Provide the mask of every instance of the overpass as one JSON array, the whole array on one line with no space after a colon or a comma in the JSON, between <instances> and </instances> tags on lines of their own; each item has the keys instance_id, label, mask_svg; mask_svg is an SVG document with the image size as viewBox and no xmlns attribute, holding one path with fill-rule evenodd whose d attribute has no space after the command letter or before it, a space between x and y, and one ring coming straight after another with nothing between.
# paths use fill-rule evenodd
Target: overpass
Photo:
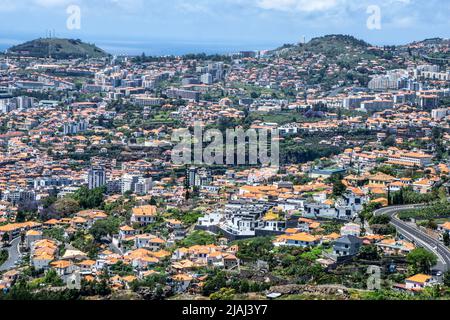
<instances>
[{"instance_id":1,"label":"overpass","mask_svg":"<svg viewBox=\"0 0 450 320\"><path fill-rule=\"evenodd\" d=\"M407 205L405 206L395 206L379 209L374 212L375 215L388 215L391 219L391 224L396 228L397 232L407 239L424 248L434 253L438 258L438 262L436 269L444 272L450 270L450 250L442 243L438 240L432 237L418 228L399 219L397 216L400 212L413 209L424 207L424 205Z\"/></svg>"}]
</instances>

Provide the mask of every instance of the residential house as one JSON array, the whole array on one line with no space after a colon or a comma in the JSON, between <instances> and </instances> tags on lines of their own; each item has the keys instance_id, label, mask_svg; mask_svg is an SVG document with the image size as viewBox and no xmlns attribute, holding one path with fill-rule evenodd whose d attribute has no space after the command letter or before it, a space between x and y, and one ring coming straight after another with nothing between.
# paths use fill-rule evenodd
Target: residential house
<instances>
[{"instance_id":1,"label":"residential house","mask_svg":"<svg viewBox=\"0 0 450 320\"><path fill-rule=\"evenodd\" d=\"M337 257L345 257L354 256L358 254L363 243L363 241L357 237L352 235L348 235L343 237L342 237L335 242L333 248L333 254Z\"/></svg>"},{"instance_id":2,"label":"residential house","mask_svg":"<svg viewBox=\"0 0 450 320\"><path fill-rule=\"evenodd\" d=\"M43 235L42 231L32 230L30 230L26 232L25 237L25 242L27 247L31 249L31 245L35 242L42 239Z\"/></svg>"},{"instance_id":3,"label":"residential house","mask_svg":"<svg viewBox=\"0 0 450 320\"><path fill-rule=\"evenodd\" d=\"M156 221L157 210L156 206L148 205L144 206L142 206L133 208L132 210L131 223L136 223L142 225L147 225L152 223Z\"/></svg>"},{"instance_id":4,"label":"residential house","mask_svg":"<svg viewBox=\"0 0 450 320\"><path fill-rule=\"evenodd\" d=\"M434 283L432 276L427 275L423 274L417 274L405 280L405 288L408 290L413 290L415 291L424 289L426 287L433 285Z\"/></svg>"},{"instance_id":5,"label":"residential house","mask_svg":"<svg viewBox=\"0 0 450 320\"><path fill-rule=\"evenodd\" d=\"M312 235L304 232L300 232L302 233L297 233L290 235L282 235L277 238L274 242L275 247L276 246L286 246L307 247L313 247L319 245L321 242L321 237Z\"/></svg>"}]
</instances>

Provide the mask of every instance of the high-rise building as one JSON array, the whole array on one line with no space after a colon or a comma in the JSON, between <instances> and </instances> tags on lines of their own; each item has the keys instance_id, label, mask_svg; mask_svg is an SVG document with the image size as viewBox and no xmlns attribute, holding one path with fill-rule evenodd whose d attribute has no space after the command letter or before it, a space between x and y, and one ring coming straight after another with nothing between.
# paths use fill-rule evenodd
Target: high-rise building
<instances>
[{"instance_id":1,"label":"high-rise building","mask_svg":"<svg viewBox=\"0 0 450 320\"><path fill-rule=\"evenodd\" d=\"M201 76L201 81L203 84L210 85L213 83L213 78L212 74L208 73L206 73Z\"/></svg>"},{"instance_id":2,"label":"high-rise building","mask_svg":"<svg viewBox=\"0 0 450 320\"><path fill-rule=\"evenodd\" d=\"M200 99L200 92L187 90L178 89L174 88L176 89L170 89L166 91L166 93L169 98L176 99L180 99L198 102Z\"/></svg>"},{"instance_id":3,"label":"high-rise building","mask_svg":"<svg viewBox=\"0 0 450 320\"><path fill-rule=\"evenodd\" d=\"M139 178L138 182L135 185L135 193L139 195L144 195L148 194L152 187L152 179L150 178L145 178L141 177L143 178Z\"/></svg>"},{"instance_id":4,"label":"high-rise building","mask_svg":"<svg viewBox=\"0 0 450 320\"><path fill-rule=\"evenodd\" d=\"M138 183L140 176L136 175L128 174L126 174L122 176L122 189L121 187L122 194L126 193L127 192L134 192L136 187L137 182Z\"/></svg>"},{"instance_id":5,"label":"high-rise building","mask_svg":"<svg viewBox=\"0 0 450 320\"><path fill-rule=\"evenodd\" d=\"M380 75L374 76L368 84L368 88L375 91L382 91L391 89L396 90L402 85L402 81L399 80L408 78L408 74L403 70L391 70L386 73L386 75Z\"/></svg>"},{"instance_id":6,"label":"high-rise building","mask_svg":"<svg viewBox=\"0 0 450 320\"><path fill-rule=\"evenodd\" d=\"M433 109L431 113L433 120L438 121L442 120L443 119L448 115L450 114L450 108L441 108L437 109Z\"/></svg>"},{"instance_id":7,"label":"high-rise building","mask_svg":"<svg viewBox=\"0 0 450 320\"><path fill-rule=\"evenodd\" d=\"M16 98L17 104L17 108L20 110L25 110L33 107L34 100L32 97L22 96L21 96Z\"/></svg>"},{"instance_id":8,"label":"high-rise building","mask_svg":"<svg viewBox=\"0 0 450 320\"><path fill-rule=\"evenodd\" d=\"M419 97L419 106L424 110L431 110L438 107L439 105L439 96L434 94L424 94Z\"/></svg>"},{"instance_id":9,"label":"high-rise building","mask_svg":"<svg viewBox=\"0 0 450 320\"><path fill-rule=\"evenodd\" d=\"M212 175L211 171L205 168L200 168L192 167L187 170L186 175L187 182L189 187L194 187L207 186L211 184L212 180Z\"/></svg>"},{"instance_id":10,"label":"high-rise building","mask_svg":"<svg viewBox=\"0 0 450 320\"><path fill-rule=\"evenodd\" d=\"M63 131L64 135L77 134L77 133L86 131L88 128L88 122L86 121L82 121L78 122L71 122L65 123L63 127Z\"/></svg>"},{"instance_id":11,"label":"high-rise building","mask_svg":"<svg viewBox=\"0 0 450 320\"><path fill-rule=\"evenodd\" d=\"M89 170L88 175L88 185L90 190L101 187L106 185L106 172L104 167L93 167Z\"/></svg>"},{"instance_id":12,"label":"high-rise building","mask_svg":"<svg viewBox=\"0 0 450 320\"><path fill-rule=\"evenodd\" d=\"M371 112L375 112L382 111L388 109L392 109L394 105L394 104L393 100L374 100L370 101L366 101L362 103L361 104L361 109L362 111Z\"/></svg>"}]
</instances>

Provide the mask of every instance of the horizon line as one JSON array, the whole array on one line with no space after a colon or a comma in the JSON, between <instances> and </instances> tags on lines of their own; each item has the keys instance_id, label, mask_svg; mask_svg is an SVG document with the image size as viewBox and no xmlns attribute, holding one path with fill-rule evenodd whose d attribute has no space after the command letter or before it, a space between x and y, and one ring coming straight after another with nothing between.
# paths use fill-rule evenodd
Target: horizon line
<instances>
[{"instance_id":1,"label":"horizon line","mask_svg":"<svg viewBox=\"0 0 450 320\"><path fill-rule=\"evenodd\" d=\"M169 39L165 40L161 38L155 39L142 39L124 40L103 39L91 40L78 37L68 37L64 36L52 37L45 37L41 36L29 40L4 38L0 38L0 53L4 53L13 46L40 39L57 39L80 40L85 43L96 45L110 55L127 56L138 56L144 54L152 57L182 56L191 54L224 55L228 55L242 51L253 51L255 52L275 50L285 45L297 45L301 43L300 41L294 42L290 42L282 41L278 43L260 43L256 42L251 45L245 40L241 40L237 42L231 43L231 39L214 40L210 39L206 39L202 41L194 41L186 39ZM152 41L158 45L154 50L159 51L164 51L162 45L172 46L189 45L196 47L201 44L206 45L220 45L222 48L210 48L204 47L194 51L186 51L181 48L175 49L174 47L173 53L155 53L145 52L150 48L138 47L134 48L129 46L133 44L137 44L141 45L147 43L151 44ZM338 33L336 34L325 34L318 36L306 37L308 43L313 39L331 36L351 36L357 40L361 40L365 42L370 46L378 47L391 46L404 46L419 42L423 42L429 40L440 39L444 41L450 40L450 38L439 36L428 37L424 39L404 43L388 44L374 44L369 42L362 37L355 36L351 34ZM128 53L119 53L119 51L128 51ZM230 47L229 51L224 48ZM238 48L232 49L233 46ZM122 46L123 50L119 50Z\"/></svg>"}]
</instances>

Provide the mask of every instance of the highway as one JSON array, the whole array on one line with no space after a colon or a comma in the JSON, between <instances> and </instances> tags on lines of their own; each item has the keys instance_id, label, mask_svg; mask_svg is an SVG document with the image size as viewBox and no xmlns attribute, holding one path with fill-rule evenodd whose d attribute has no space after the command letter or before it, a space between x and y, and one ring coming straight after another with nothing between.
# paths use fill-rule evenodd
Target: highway
<instances>
[{"instance_id":1,"label":"highway","mask_svg":"<svg viewBox=\"0 0 450 320\"><path fill-rule=\"evenodd\" d=\"M2 265L0 267L0 272L5 271L12 269L17 266L14 264L21 258L21 254L19 248L19 247L21 239L20 237L13 240L12 239L11 246L7 248L9 256L7 261Z\"/></svg>"},{"instance_id":2,"label":"highway","mask_svg":"<svg viewBox=\"0 0 450 320\"><path fill-rule=\"evenodd\" d=\"M416 227L401 220L396 216L402 211L404 211L423 207L423 205L407 205L405 206L396 206L379 209L374 212L375 215L388 215L391 219L391 224L397 229L398 233L402 235L409 240L412 241L418 245L423 247L434 253L438 258L438 265L434 268L444 272L450 270L450 251L443 243L438 240L433 238Z\"/></svg>"}]
</instances>

